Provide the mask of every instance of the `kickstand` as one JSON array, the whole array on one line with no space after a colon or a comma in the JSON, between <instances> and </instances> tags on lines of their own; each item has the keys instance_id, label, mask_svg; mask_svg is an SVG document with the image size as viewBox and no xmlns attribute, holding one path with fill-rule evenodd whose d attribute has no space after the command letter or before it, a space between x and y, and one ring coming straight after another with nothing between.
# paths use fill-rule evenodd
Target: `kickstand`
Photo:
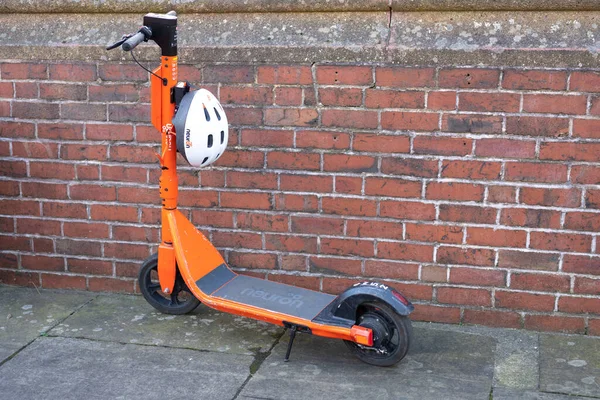
<instances>
[{"instance_id":1,"label":"kickstand","mask_svg":"<svg viewBox=\"0 0 600 400\"><path fill-rule=\"evenodd\" d=\"M284 362L288 362L292 347L295 336L297 331L297 327L294 325L289 328L290 330L290 336L286 353L285 357Z\"/></svg>"}]
</instances>

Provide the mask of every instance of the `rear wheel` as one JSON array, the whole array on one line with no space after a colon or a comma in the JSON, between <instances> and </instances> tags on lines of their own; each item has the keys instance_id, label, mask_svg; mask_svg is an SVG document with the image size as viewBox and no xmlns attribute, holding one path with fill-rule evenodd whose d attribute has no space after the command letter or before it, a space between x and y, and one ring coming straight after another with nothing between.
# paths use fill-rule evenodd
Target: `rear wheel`
<instances>
[{"instance_id":1,"label":"rear wheel","mask_svg":"<svg viewBox=\"0 0 600 400\"><path fill-rule=\"evenodd\" d=\"M357 316L357 325L364 327L369 328L373 331L373 347L365 346L349 341L344 341L353 354L366 363L378 366L392 366L404 358L408 351L412 337L412 325L409 317L398 315L388 304L381 302L370 302L359 305Z\"/></svg>"},{"instance_id":2,"label":"rear wheel","mask_svg":"<svg viewBox=\"0 0 600 400\"><path fill-rule=\"evenodd\" d=\"M158 255L154 254L144 261L140 270L138 278L138 282L140 290L147 302L160 312L167 314L179 315L188 313L194 310L200 303L198 299L194 297L182 278L178 269L177 269L175 282L173 292L169 295L162 292L158 278Z\"/></svg>"}]
</instances>

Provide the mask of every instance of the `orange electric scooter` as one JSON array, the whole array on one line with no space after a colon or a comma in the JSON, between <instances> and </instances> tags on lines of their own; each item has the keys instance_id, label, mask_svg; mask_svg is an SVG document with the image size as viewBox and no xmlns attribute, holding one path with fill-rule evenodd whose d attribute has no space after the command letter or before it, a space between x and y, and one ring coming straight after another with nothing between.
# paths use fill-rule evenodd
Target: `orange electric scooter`
<instances>
[{"instance_id":1,"label":"orange electric scooter","mask_svg":"<svg viewBox=\"0 0 600 400\"><path fill-rule=\"evenodd\" d=\"M141 42L152 40L161 47L160 66L151 72L151 120L162 136L162 154L158 156L162 171L159 183L162 202L161 242L157 253L144 261L139 274L140 290L148 302L159 311L170 314L185 314L196 308L201 302L214 309L263 321L285 327L291 332L285 360L288 360L296 331L331 338L342 339L359 359L367 363L380 366L390 366L400 361L408 351L412 333L411 323L407 316L412 312L414 307L402 294L385 284L367 281L355 284L338 296L238 274L231 270L221 255L205 236L195 228L177 208L178 186L176 159L176 135L184 134L174 130L173 121L178 105L189 90L189 85L178 81L177 34L177 17L174 11L166 14L150 13L144 16L143 26L136 34L123 36L119 41L107 47L107 51L122 45L122 50L131 51Z\"/></svg>"}]
</instances>

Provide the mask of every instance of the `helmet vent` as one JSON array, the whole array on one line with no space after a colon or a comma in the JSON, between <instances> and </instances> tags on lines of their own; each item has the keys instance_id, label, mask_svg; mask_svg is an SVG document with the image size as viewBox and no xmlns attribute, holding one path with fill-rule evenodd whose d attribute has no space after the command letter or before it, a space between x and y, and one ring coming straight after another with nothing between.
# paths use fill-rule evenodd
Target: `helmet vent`
<instances>
[{"instance_id":1,"label":"helmet vent","mask_svg":"<svg viewBox=\"0 0 600 400\"><path fill-rule=\"evenodd\" d=\"M224 143L225 135L224 130L223 130L220 132L221 136L221 141L220 141L222 145Z\"/></svg>"},{"instance_id":2,"label":"helmet vent","mask_svg":"<svg viewBox=\"0 0 600 400\"><path fill-rule=\"evenodd\" d=\"M204 112L206 121L209 122L210 120L210 116L208 111L205 105L203 103Z\"/></svg>"},{"instance_id":3,"label":"helmet vent","mask_svg":"<svg viewBox=\"0 0 600 400\"><path fill-rule=\"evenodd\" d=\"M213 146L213 135L211 134L208 135L208 140L207 147L210 148Z\"/></svg>"},{"instance_id":4,"label":"helmet vent","mask_svg":"<svg viewBox=\"0 0 600 400\"><path fill-rule=\"evenodd\" d=\"M219 113L215 107L213 107L214 110L218 120L220 121L221 119L221 117Z\"/></svg>"},{"instance_id":5,"label":"helmet vent","mask_svg":"<svg viewBox=\"0 0 600 400\"><path fill-rule=\"evenodd\" d=\"M205 157L202 162L202 165L205 164L209 157Z\"/></svg>"}]
</instances>

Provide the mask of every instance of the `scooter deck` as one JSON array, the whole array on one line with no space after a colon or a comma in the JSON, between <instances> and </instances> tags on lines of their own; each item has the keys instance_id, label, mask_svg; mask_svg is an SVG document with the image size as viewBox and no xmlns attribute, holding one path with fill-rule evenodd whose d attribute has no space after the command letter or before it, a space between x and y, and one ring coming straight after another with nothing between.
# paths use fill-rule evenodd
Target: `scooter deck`
<instances>
[{"instance_id":1,"label":"scooter deck","mask_svg":"<svg viewBox=\"0 0 600 400\"><path fill-rule=\"evenodd\" d=\"M289 285L237 274L230 270L226 265L222 264L197 281L196 284L201 291L210 296L224 299L259 308L308 320L312 320L337 297L335 296Z\"/></svg>"}]
</instances>

